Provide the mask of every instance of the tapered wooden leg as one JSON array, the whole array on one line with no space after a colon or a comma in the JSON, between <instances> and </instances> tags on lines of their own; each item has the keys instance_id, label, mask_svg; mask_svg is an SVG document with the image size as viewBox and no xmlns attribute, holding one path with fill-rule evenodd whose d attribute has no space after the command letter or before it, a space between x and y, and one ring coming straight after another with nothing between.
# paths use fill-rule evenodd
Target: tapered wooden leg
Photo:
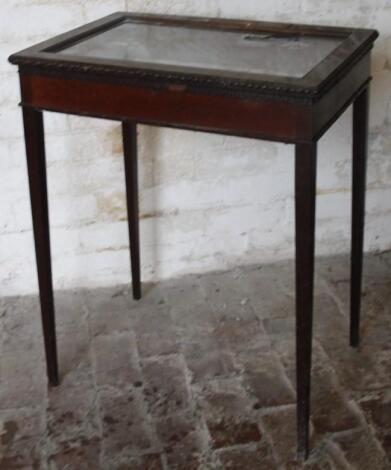
<instances>
[{"instance_id":1,"label":"tapered wooden leg","mask_svg":"<svg viewBox=\"0 0 391 470\"><path fill-rule=\"evenodd\" d=\"M298 452L300 456L306 458L309 451L310 388L311 378L312 334L313 310L314 260L315 234L316 169L316 143L296 144L295 169L296 252L296 359L297 381L297 422Z\"/></svg>"},{"instance_id":2,"label":"tapered wooden leg","mask_svg":"<svg viewBox=\"0 0 391 470\"><path fill-rule=\"evenodd\" d=\"M137 134L137 127L135 123L128 121L123 121L122 125L123 135L123 141L125 168L127 203L129 238L130 242L131 264L132 277L133 297L137 300L141 298L140 263L139 234L138 196L138 179Z\"/></svg>"},{"instance_id":3,"label":"tapered wooden leg","mask_svg":"<svg viewBox=\"0 0 391 470\"><path fill-rule=\"evenodd\" d=\"M42 112L26 107L23 110L24 129L29 182L35 246L39 286L41 310L48 378L51 385L59 385L57 356L54 307L51 266L49 226L47 190L43 119Z\"/></svg>"},{"instance_id":4,"label":"tapered wooden leg","mask_svg":"<svg viewBox=\"0 0 391 470\"><path fill-rule=\"evenodd\" d=\"M350 335L350 345L357 348L359 342L360 315L361 299L364 231L365 205L366 171L367 157L368 127L369 93L369 88L366 88L356 99L353 106L353 161L352 184L352 232L351 255L351 301L350 306L351 312Z\"/></svg>"}]
</instances>

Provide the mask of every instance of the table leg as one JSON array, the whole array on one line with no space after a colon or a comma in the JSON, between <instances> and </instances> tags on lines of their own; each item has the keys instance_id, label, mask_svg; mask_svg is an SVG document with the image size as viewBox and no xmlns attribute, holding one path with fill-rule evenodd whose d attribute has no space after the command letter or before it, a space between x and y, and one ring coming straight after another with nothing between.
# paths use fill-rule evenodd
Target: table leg
<instances>
[{"instance_id":1,"label":"table leg","mask_svg":"<svg viewBox=\"0 0 391 470\"><path fill-rule=\"evenodd\" d=\"M295 168L296 252L296 362L297 394L297 417L298 453L305 458L308 457L309 445L310 396L311 374L312 337L313 306L315 223L316 177L316 143L296 143Z\"/></svg>"},{"instance_id":2,"label":"table leg","mask_svg":"<svg viewBox=\"0 0 391 470\"><path fill-rule=\"evenodd\" d=\"M360 313L362 280L363 252L365 205L366 170L367 154L368 130L369 92L369 86L356 98L353 107L353 156L352 189L352 231L351 254L351 299L350 308L351 312L350 335L350 345L357 348L359 342Z\"/></svg>"},{"instance_id":3,"label":"table leg","mask_svg":"<svg viewBox=\"0 0 391 470\"><path fill-rule=\"evenodd\" d=\"M42 112L25 106L23 112L24 130L31 204L35 245L40 298L48 378L50 384L55 386L59 384L56 340L54 305L51 266L50 243L46 172L43 119Z\"/></svg>"},{"instance_id":4,"label":"table leg","mask_svg":"<svg viewBox=\"0 0 391 470\"><path fill-rule=\"evenodd\" d=\"M138 192L137 131L137 125L129 121L122 121L124 159L126 186L129 237L130 243L131 262L133 298L137 300L141 298L140 263L139 234Z\"/></svg>"}]
</instances>

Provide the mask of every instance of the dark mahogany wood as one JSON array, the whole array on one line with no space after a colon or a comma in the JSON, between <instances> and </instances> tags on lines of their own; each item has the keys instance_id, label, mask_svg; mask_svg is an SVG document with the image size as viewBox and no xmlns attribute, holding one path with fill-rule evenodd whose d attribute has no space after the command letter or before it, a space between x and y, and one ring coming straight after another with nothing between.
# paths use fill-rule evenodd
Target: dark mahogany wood
<instances>
[{"instance_id":1,"label":"dark mahogany wood","mask_svg":"<svg viewBox=\"0 0 391 470\"><path fill-rule=\"evenodd\" d=\"M298 410L297 417L298 449L300 453L307 457L309 449L310 388L312 339L313 309L314 250L315 244L315 212L316 190L316 172L317 152L316 143L296 144L295 167L295 202L296 222L295 226L296 232L296 344L297 366L296 370L297 378L297 406Z\"/></svg>"},{"instance_id":2,"label":"dark mahogany wood","mask_svg":"<svg viewBox=\"0 0 391 470\"><path fill-rule=\"evenodd\" d=\"M133 293L135 299L141 298L137 171L137 124L145 124L271 140L295 144L296 276L297 417L298 451L306 457L309 449L310 391L313 300L316 173L316 155L317 141L350 104L354 102L352 239L351 345L358 345L362 265L365 191L365 171L368 124L368 86L370 79L370 52L378 33L373 30L218 19L135 14L120 12L88 24L12 55L9 60L19 66L22 105L23 109L42 314L49 381L58 384L53 297L51 275L42 110L117 120L122 123ZM123 27L128 31L129 23L187 29L185 37L194 37L194 29L203 29L202 40L212 29L226 45L220 34L236 32L238 41L257 40L288 40L291 52L310 37L331 39L336 47L306 73L278 73L279 64L274 63L274 74L268 74L263 62L245 69L217 67L206 60L210 68L190 61L164 63L160 60L141 60L111 52L108 56L88 56L83 48L73 47L117 27ZM119 43L127 47L125 34ZM201 53L210 48L201 48Z\"/></svg>"},{"instance_id":3,"label":"dark mahogany wood","mask_svg":"<svg viewBox=\"0 0 391 470\"><path fill-rule=\"evenodd\" d=\"M48 378L51 385L59 384L56 342L55 321L51 266L49 224L46 173L43 119L42 112L28 108L23 108L23 116L30 194L36 255L41 308Z\"/></svg>"},{"instance_id":4,"label":"dark mahogany wood","mask_svg":"<svg viewBox=\"0 0 391 470\"><path fill-rule=\"evenodd\" d=\"M91 81L80 79L64 79L56 76L36 75L26 71L21 72L22 104L52 111L61 112L120 120L130 119L139 123L218 133L289 142L313 139L312 107L303 103L265 100L260 99L255 101L228 96L193 93L184 87L169 86L158 91L144 86L130 86L121 81L113 80L109 82Z\"/></svg>"},{"instance_id":5,"label":"dark mahogany wood","mask_svg":"<svg viewBox=\"0 0 391 470\"><path fill-rule=\"evenodd\" d=\"M138 199L138 168L137 145L137 127L135 123L128 121L123 121L122 126L125 175L128 218L129 239L130 243L131 263L133 297L138 301L141 297L140 262L139 235L139 222Z\"/></svg>"},{"instance_id":6,"label":"dark mahogany wood","mask_svg":"<svg viewBox=\"0 0 391 470\"><path fill-rule=\"evenodd\" d=\"M369 87L366 87L353 103L353 149L352 196L352 236L351 259L351 313L350 336L350 343L353 347L357 347L359 343L360 309L361 303L362 274L363 262L364 223L365 213L365 199L366 177L368 134L369 91Z\"/></svg>"}]
</instances>

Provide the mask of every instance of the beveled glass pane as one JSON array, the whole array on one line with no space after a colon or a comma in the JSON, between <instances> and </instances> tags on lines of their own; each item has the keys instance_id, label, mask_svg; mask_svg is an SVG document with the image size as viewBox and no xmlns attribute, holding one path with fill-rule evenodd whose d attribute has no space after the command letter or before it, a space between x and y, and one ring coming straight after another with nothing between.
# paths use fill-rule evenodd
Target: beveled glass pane
<instances>
[{"instance_id":1,"label":"beveled glass pane","mask_svg":"<svg viewBox=\"0 0 391 470\"><path fill-rule=\"evenodd\" d=\"M94 36L90 37L60 51L58 53L105 59L112 59L136 62L179 66L230 72L234 73L265 74L301 78L309 72L341 43L344 38L336 37L306 36L295 35L289 36L279 36L266 33L256 34L149 24L128 21Z\"/></svg>"}]
</instances>

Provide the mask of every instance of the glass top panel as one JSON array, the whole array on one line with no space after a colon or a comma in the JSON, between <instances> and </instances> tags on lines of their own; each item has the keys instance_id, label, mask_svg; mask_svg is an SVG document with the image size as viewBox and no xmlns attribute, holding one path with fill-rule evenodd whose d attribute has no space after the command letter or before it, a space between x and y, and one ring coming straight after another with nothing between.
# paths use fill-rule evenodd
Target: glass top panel
<instances>
[{"instance_id":1,"label":"glass top panel","mask_svg":"<svg viewBox=\"0 0 391 470\"><path fill-rule=\"evenodd\" d=\"M266 33L226 32L228 31L200 29L132 22L128 21L59 51L60 54L75 55L94 58L119 60L206 69L236 73L264 74L300 78L304 76L336 48L344 38L294 35L284 37Z\"/></svg>"}]
</instances>

